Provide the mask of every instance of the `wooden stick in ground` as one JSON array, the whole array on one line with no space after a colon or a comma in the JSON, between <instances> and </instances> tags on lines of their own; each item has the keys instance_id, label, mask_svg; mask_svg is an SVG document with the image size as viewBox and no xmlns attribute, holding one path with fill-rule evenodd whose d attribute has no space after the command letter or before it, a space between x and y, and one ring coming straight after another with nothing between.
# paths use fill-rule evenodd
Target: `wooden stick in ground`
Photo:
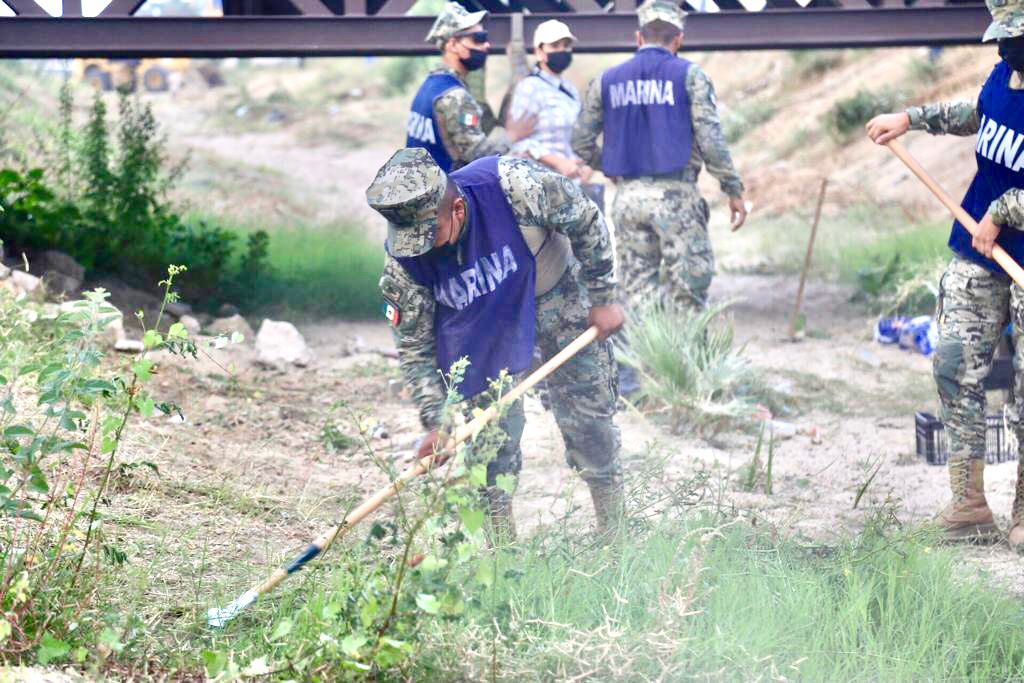
<instances>
[{"instance_id":1,"label":"wooden stick in ground","mask_svg":"<svg viewBox=\"0 0 1024 683\"><path fill-rule=\"evenodd\" d=\"M328 549L336 539L377 509L409 480L425 474L435 462L455 450L457 446L481 431L498 413L498 405L516 401L537 384L546 378L587 345L597 339L598 331L597 327L590 327L582 334L505 395L495 404L469 422L459 427L442 450L421 459L413 466L406 470L393 482L379 490L348 514L343 521L325 532L308 545L306 549L287 566L278 568L263 583L244 593L224 608L211 608L208 612L208 624L212 627L221 627L261 596L271 591L286 578L299 570L308 562Z\"/></svg>"},{"instance_id":2,"label":"wooden stick in ground","mask_svg":"<svg viewBox=\"0 0 1024 683\"><path fill-rule=\"evenodd\" d=\"M980 229L977 223L924 169L899 141L893 140L886 143L889 148L908 168L913 174L917 176L963 226L974 236ZM1024 288L1024 270L1000 245L996 244L993 250L992 258L999 264L1018 286Z\"/></svg>"},{"instance_id":3,"label":"wooden stick in ground","mask_svg":"<svg viewBox=\"0 0 1024 683\"><path fill-rule=\"evenodd\" d=\"M790 327L790 339L796 339L798 322L801 310L806 281L810 265L818 227L826 194L828 180L826 177L822 181L806 253L800 280L793 314Z\"/></svg>"}]
</instances>

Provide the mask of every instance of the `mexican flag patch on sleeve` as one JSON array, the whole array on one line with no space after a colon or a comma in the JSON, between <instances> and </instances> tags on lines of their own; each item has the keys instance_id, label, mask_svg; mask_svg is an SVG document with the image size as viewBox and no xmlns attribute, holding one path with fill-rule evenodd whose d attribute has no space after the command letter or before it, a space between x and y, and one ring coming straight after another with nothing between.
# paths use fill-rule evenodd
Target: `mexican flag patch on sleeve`
<instances>
[{"instance_id":1,"label":"mexican flag patch on sleeve","mask_svg":"<svg viewBox=\"0 0 1024 683\"><path fill-rule=\"evenodd\" d=\"M467 113L462 115L462 121L463 125L470 126L476 126L479 121L478 117L475 114Z\"/></svg>"},{"instance_id":2,"label":"mexican flag patch on sleeve","mask_svg":"<svg viewBox=\"0 0 1024 683\"><path fill-rule=\"evenodd\" d=\"M399 307L394 303L389 300L385 299L383 306L384 317L392 327L397 327L401 319L401 312Z\"/></svg>"}]
</instances>

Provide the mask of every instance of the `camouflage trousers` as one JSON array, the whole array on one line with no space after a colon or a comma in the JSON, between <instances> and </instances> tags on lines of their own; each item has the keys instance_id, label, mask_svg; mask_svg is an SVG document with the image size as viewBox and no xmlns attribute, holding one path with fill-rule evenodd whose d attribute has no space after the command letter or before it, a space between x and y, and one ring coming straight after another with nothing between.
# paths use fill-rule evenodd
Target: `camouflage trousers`
<instances>
[{"instance_id":1,"label":"camouflage trousers","mask_svg":"<svg viewBox=\"0 0 1024 683\"><path fill-rule=\"evenodd\" d=\"M984 381L990 370L994 354L1008 322L1013 320L1016 355L1014 360L1015 374L1015 400L1020 401L1024 395L1024 346L1019 338L1024 325L1024 293L1006 275L992 272L965 259L954 257L941 278L937 312L939 339L933 361L933 369L941 405L941 416L944 421L951 462L985 458L986 451L986 399ZM1024 444L1024 434L1014 405L1015 429L1020 443Z\"/></svg>"},{"instance_id":2,"label":"camouflage trousers","mask_svg":"<svg viewBox=\"0 0 1024 683\"><path fill-rule=\"evenodd\" d=\"M566 462L589 483L608 484L622 475L619 458L620 432L614 421L617 400L616 371L609 342L589 344L546 379L552 411L564 440ZM586 330L590 306L586 290L577 278L578 264L573 264L554 288L537 299L536 343L545 362ZM518 474L522 466L521 439L526 423L523 401L519 400L510 406L500 424L508 439L488 466L488 483L493 484L498 474ZM479 405L488 401L479 399L474 402Z\"/></svg>"},{"instance_id":3,"label":"camouflage trousers","mask_svg":"<svg viewBox=\"0 0 1024 683\"><path fill-rule=\"evenodd\" d=\"M655 301L701 311L706 306L708 289L715 271L714 258L707 228L709 210L695 183L680 179L638 178L619 182L612 210L620 271L630 311L640 307Z\"/></svg>"}]
</instances>

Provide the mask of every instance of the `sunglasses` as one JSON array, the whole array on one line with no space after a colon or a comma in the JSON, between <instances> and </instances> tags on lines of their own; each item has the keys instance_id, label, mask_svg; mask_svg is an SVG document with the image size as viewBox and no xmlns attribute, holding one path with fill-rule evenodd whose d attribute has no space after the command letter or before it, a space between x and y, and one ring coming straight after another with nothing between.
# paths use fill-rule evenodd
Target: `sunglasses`
<instances>
[{"instance_id":1,"label":"sunglasses","mask_svg":"<svg viewBox=\"0 0 1024 683\"><path fill-rule=\"evenodd\" d=\"M475 43L480 44L488 42L489 33L485 29L480 31L478 31L467 33L458 33L453 36L455 38L472 38Z\"/></svg>"}]
</instances>

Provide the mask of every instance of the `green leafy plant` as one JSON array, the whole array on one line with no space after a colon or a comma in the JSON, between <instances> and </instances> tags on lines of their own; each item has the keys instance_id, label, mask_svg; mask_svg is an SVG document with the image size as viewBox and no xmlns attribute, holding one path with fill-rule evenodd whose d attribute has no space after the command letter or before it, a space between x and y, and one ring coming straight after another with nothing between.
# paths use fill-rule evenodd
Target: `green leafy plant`
<instances>
[{"instance_id":1,"label":"green leafy plant","mask_svg":"<svg viewBox=\"0 0 1024 683\"><path fill-rule=\"evenodd\" d=\"M190 300L214 305L226 294L243 290L264 274L269 237L263 232L250 236L247 250L241 255L238 268L231 268L238 236L210 222L183 219L167 196L184 170L186 161L171 164L167 152L167 142L149 106L127 93L119 94L117 122L111 124L104 97L97 95L82 128L76 128L72 117L73 97L67 85L60 93L58 118L49 152L53 177L38 168L28 170L0 169L0 231L13 247L30 253L53 248L70 254L91 273L115 274L139 285L159 279L168 261L185 265L190 274L180 293Z\"/></svg>"},{"instance_id":2,"label":"green leafy plant","mask_svg":"<svg viewBox=\"0 0 1024 683\"><path fill-rule=\"evenodd\" d=\"M159 401L147 388L157 370L152 351L195 357L197 348L181 323L174 323L164 335L157 331L163 311L150 328L141 313L137 316L144 329L144 351L126 363L105 360L100 337L121 314L106 302L107 293L98 289L56 315L36 305L0 292L0 655L20 657L32 651L43 665L71 658L80 661L95 635L107 632L88 609L94 596L94 576L126 562L128 555L106 532L103 510L115 481L147 463L121 463L119 455L130 421L176 410L173 405ZM184 268L171 266L163 283L164 305L177 299L171 285Z\"/></svg>"}]
</instances>

